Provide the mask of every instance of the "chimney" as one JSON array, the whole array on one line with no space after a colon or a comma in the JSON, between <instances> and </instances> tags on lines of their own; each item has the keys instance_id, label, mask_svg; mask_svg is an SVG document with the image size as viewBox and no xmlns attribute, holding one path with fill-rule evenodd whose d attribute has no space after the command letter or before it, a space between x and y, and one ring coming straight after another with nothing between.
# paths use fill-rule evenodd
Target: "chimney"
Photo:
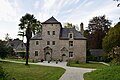
<instances>
[{"instance_id":1,"label":"chimney","mask_svg":"<svg viewBox=\"0 0 120 80\"><path fill-rule=\"evenodd\" d=\"M84 25L81 21L80 27L80 31L83 35L84 31Z\"/></svg>"}]
</instances>

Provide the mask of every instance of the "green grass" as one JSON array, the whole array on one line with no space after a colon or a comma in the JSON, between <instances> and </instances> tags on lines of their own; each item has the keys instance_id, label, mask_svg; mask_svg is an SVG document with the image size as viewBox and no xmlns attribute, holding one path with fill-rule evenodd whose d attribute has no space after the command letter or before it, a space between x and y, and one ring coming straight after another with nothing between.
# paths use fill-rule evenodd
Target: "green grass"
<instances>
[{"instance_id":1,"label":"green grass","mask_svg":"<svg viewBox=\"0 0 120 80\"><path fill-rule=\"evenodd\" d=\"M7 58L4 60L10 60L15 61L26 62L26 59L16 59L12 58L14 59ZM29 61L29 62L33 62L30 58Z\"/></svg>"},{"instance_id":2,"label":"green grass","mask_svg":"<svg viewBox=\"0 0 120 80\"><path fill-rule=\"evenodd\" d=\"M16 78L16 80L59 80L59 79L65 71L65 69L56 67L50 67L37 65L33 65L25 66L24 64L20 64L7 62L0 62L0 66L1 64L2 66L5 70L5 71L9 72L7 73L11 75L9 76Z\"/></svg>"},{"instance_id":3,"label":"green grass","mask_svg":"<svg viewBox=\"0 0 120 80\"><path fill-rule=\"evenodd\" d=\"M111 67L106 67L102 69L98 69L94 71L87 73L84 74L84 79L87 80L120 80L120 66L109 66Z\"/></svg>"},{"instance_id":4,"label":"green grass","mask_svg":"<svg viewBox=\"0 0 120 80\"><path fill-rule=\"evenodd\" d=\"M108 66L101 63L91 63L93 62L87 63L82 63L76 64L75 62L71 62L67 64L68 66L75 67L88 68L93 68L93 69L106 67Z\"/></svg>"}]
</instances>

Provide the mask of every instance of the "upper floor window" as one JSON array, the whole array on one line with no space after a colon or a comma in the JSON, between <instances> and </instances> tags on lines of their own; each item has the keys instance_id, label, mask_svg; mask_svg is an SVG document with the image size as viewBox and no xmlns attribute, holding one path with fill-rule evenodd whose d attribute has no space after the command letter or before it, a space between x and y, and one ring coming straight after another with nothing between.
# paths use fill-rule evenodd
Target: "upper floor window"
<instances>
[{"instance_id":1,"label":"upper floor window","mask_svg":"<svg viewBox=\"0 0 120 80\"><path fill-rule=\"evenodd\" d=\"M73 56L73 52L69 52L69 57L72 58Z\"/></svg>"},{"instance_id":2,"label":"upper floor window","mask_svg":"<svg viewBox=\"0 0 120 80\"><path fill-rule=\"evenodd\" d=\"M50 31L47 31L47 34L50 35Z\"/></svg>"},{"instance_id":3,"label":"upper floor window","mask_svg":"<svg viewBox=\"0 0 120 80\"><path fill-rule=\"evenodd\" d=\"M39 41L36 41L36 45L39 45Z\"/></svg>"},{"instance_id":4,"label":"upper floor window","mask_svg":"<svg viewBox=\"0 0 120 80\"><path fill-rule=\"evenodd\" d=\"M55 45L55 41L54 42L53 40L52 45Z\"/></svg>"},{"instance_id":5,"label":"upper floor window","mask_svg":"<svg viewBox=\"0 0 120 80\"><path fill-rule=\"evenodd\" d=\"M50 41L47 41L47 45L50 45Z\"/></svg>"},{"instance_id":6,"label":"upper floor window","mask_svg":"<svg viewBox=\"0 0 120 80\"><path fill-rule=\"evenodd\" d=\"M69 38L73 38L73 33L70 33L69 36Z\"/></svg>"},{"instance_id":7,"label":"upper floor window","mask_svg":"<svg viewBox=\"0 0 120 80\"><path fill-rule=\"evenodd\" d=\"M38 51L35 51L35 56L38 56Z\"/></svg>"},{"instance_id":8,"label":"upper floor window","mask_svg":"<svg viewBox=\"0 0 120 80\"><path fill-rule=\"evenodd\" d=\"M55 31L53 31L53 35L55 35Z\"/></svg>"},{"instance_id":9,"label":"upper floor window","mask_svg":"<svg viewBox=\"0 0 120 80\"><path fill-rule=\"evenodd\" d=\"M73 45L73 41L69 41L69 47L72 47Z\"/></svg>"}]
</instances>

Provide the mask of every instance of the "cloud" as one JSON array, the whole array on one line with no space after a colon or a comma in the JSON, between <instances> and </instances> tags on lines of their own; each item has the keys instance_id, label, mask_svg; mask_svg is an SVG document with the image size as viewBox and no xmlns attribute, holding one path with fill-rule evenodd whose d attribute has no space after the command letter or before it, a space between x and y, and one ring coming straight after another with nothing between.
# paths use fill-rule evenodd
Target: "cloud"
<instances>
[{"instance_id":1,"label":"cloud","mask_svg":"<svg viewBox=\"0 0 120 80\"><path fill-rule=\"evenodd\" d=\"M18 14L20 10L18 5L16 1L10 2L7 0L0 0L0 20L3 21L9 21L13 22L13 21L17 20L17 14Z\"/></svg>"}]
</instances>

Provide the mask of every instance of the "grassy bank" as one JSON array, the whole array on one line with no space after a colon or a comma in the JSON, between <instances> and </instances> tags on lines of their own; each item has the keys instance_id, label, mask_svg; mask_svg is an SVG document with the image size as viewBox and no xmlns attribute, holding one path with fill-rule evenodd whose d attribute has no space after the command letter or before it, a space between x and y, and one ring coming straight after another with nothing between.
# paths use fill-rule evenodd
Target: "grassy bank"
<instances>
[{"instance_id":1,"label":"grassy bank","mask_svg":"<svg viewBox=\"0 0 120 80\"><path fill-rule=\"evenodd\" d=\"M33 65L25 66L24 64L20 64L7 62L0 62L0 66L1 64L2 66L5 70L5 71L9 72L7 73L9 74L17 80L58 80L62 75L65 71L63 68L54 67L50 67L37 65Z\"/></svg>"},{"instance_id":2,"label":"grassy bank","mask_svg":"<svg viewBox=\"0 0 120 80\"><path fill-rule=\"evenodd\" d=\"M71 61L73 62L68 63L67 65L72 67L76 67L87 68L93 68L93 69L106 67L108 66L101 63L99 63L95 62L97 63L92 62L86 63L79 63L79 64L75 62Z\"/></svg>"},{"instance_id":3,"label":"grassy bank","mask_svg":"<svg viewBox=\"0 0 120 80\"><path fill-rule=\"evenodd\" d=\"M111 67L107 67L102 69L98 69L94 71L87 73L84 74L84 79L87 80L120 80L120 66L109 66Z\"/></svg>"}]
</instances>

